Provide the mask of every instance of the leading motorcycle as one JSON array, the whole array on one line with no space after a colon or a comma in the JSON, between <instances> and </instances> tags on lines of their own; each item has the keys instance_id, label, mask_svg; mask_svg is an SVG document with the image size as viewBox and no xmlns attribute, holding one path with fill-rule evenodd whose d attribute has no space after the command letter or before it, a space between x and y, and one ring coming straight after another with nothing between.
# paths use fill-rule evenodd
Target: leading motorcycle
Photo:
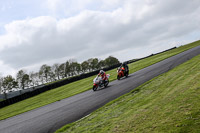
<instances>
[{"instance_id":1,"label":"leading motorcycle","mask_svg":"<svg viewBox=\"0 0 200 133\"><path fill-rule=\"evenodd\" d=\"M103 81L101 77L102 76L98 76L94 78L93 83L93 91L95 91L100 87L101 88L105 87L104 88L108 86L109 82L109 79L110 75L108 74L106 74L106 79L103 83Z\"/></svg>"}]
</instances>

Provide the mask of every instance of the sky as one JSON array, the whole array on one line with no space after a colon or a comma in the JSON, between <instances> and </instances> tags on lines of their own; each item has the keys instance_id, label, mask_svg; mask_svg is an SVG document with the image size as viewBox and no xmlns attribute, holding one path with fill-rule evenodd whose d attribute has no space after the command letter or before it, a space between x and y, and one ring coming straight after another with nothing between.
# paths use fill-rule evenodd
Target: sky
<instances>
[{"instance_id":1,"label":"sky","mask_svg":"<svg viewBox=\"0 0 200 133\"><path fill-rule=\"evenodd\" d=\"M120 0L41 0L0 0L0 75L16 75L17 72L22 69L29 71L38 71L41 65L46 64L51 65L55 63L62 63L70 59L74 59L81 62L90 58L95 58L104 59L110 55L118 58L121 62L128 60L142 57L171 48L175 46L180 46L200 39L200 0Z\"/></svg>"}]
</instances>

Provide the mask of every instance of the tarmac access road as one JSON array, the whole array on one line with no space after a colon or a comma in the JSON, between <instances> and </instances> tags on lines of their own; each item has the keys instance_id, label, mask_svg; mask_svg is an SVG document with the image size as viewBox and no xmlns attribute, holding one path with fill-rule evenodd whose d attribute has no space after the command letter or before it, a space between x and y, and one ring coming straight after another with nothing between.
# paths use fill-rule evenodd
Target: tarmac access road
<instances>
[{"instance_id":1,"label":"tarmac access road","mask_svg":"<svg viewBox=\"0 0 200 133\"><path fill-rule=\"evenodd\" d=\"M75 121L81 119L100 107L101 107L110 101L116 99L116 98L129 92L135 88L149 80L174 68L175 67L200 54L200 46L196 47L179 54L164 60L160 62L138 71L132 74L127 78L122 79L118 81L116 80L110 83L107 88L96 91L90 90L74 96L53 103L33 110L4 120L0 120L0 133L50 133L54 132L58 129L67 124ZM91 83L92 86L92 80Z\"/></svg>"}]
</instances>

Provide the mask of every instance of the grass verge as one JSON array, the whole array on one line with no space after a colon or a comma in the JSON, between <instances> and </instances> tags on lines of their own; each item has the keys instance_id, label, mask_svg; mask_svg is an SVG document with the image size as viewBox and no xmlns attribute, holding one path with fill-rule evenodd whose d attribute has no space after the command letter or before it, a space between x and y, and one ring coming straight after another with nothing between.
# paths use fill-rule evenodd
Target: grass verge
<instances>
[{"instance_id":1,"label":"grass verge","mask_svg":"<svg viewBox=\"0 0 200 133\"><path fill-rule=\"evenodd\" d=\"M168 72L157 77L134 89L131 93L126 94L111 102L81 120L67 125L56 131L56 133L69 133L80 133L84 132L91 133L96 132L100 133L113 132L185 132L200 133L200 81L199 83L200 76L200 55L199 55L173 69Z\"/></svg>"},{"instance_id":2,"label":"grass verge","mask_svg":"<svg viewBox=\"0 0 200 133\"><path fill-rule=\"evenodd\" d=\"M92 88L92 80L93 80L95 76L91 76L91 77L74 82L58 88L51 90L45 92L38 95L19 102L6 107L0 109L0 120L1 120L20 114L43 106L69 97L80 93L88 90ZM200 41L198 41L190 44L186 45L180 47L163 53L155 55L145 59L129 64L130 72L130 73L134 73L134 72L139 70L156 63L172 56L197 46L200 45ZM114 69L107 72L111 75L110 77L110 81L112 81L116 79L116 69Z\"/></svg>"}]
</instances>

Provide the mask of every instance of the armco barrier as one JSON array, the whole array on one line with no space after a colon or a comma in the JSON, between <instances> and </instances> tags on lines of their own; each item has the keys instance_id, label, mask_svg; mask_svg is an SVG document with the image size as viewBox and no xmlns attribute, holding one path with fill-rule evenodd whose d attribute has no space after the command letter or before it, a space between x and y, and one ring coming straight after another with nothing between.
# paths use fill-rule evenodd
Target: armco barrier
<instances>
[{"instance_id":1,"label":"armco barrier","mask_svg":"<svg viewBox=\"0 0 200 133\"><path fill-rule=\"evenodd\" d=\"M60 81L58 81L54 83L43 86L37 87L36 89L32 89L32 90L22 94L8 99L0 102L0 108L3 108L4 107L12 104L23 100L37 95L44 92L61 86L77 81L94 75L98 74L99 70L98 70L88 73L83 74L70 78L65 79ZM162 53L176 48L176 47L169 49L159 53L153 54L149 56L143 58L131 60L127 61L128 64L138 61L142 59L144 59L154 55ZM119 67L122 64L118 64L102 69L106 71Z\"/></svg>"}]
</instances>

